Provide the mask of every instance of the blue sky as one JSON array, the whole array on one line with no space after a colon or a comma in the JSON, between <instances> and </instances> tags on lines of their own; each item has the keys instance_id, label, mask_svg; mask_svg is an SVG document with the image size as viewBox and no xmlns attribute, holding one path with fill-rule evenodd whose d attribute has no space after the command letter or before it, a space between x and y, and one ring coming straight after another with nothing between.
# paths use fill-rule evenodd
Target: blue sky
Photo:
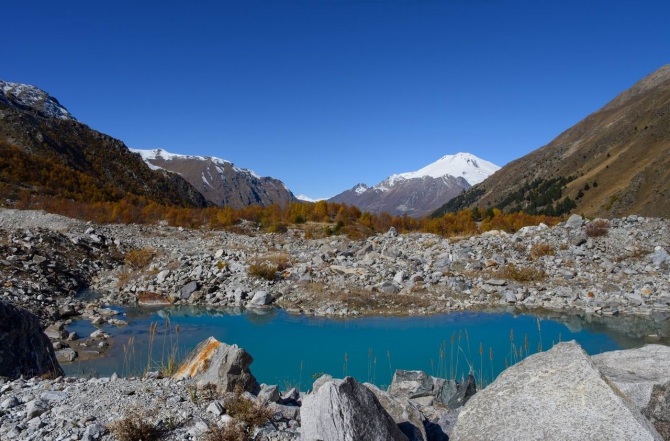
<instances>
[{"instance_id":1,"label":"blue sky","mask_svg":"<svg viewBox=\"0 0 670 441\"><path fill-rule=\"evenodd\" d=\"M360 182L375 184L391 174L419 169L446 154L467 151L501 166L545 144L647 74L670 62L670 1L530 0L253 0L198 2L74 1L14 1L3 5L0 79L33 84L50 92L82 122L135 148L163 148L174 153L220 156L259 173L282 179L293 192L316 197L332 196Z\"/></svg>"}]
</instances>

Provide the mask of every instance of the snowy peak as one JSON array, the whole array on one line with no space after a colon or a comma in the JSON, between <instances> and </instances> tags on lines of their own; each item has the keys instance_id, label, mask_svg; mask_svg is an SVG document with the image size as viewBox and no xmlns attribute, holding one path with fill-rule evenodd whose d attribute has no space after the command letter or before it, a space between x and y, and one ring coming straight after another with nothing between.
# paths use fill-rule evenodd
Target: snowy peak
<instances>
[{"instance_id":1,"label":"snowy peak","mask_svg":"<svg viewBox=\"0 0 670 441\"><path fill-rule=\"evenodd\" d=\"M174 154L161 149L144 150L138 149L129 149L139 155L149 167L155 170L163 169L180 175L201 193L206 200L218 206L230 206L235 209L239 209L252 205L258 205L267 206L276 203L284 205L295 201L295 197L281 181L270 177L261 177L252 171L236 167L233 163L224 159L208 156Z\"/></svg>"},{"instance_id":2,"label":"snowy peak","mask_svg":"<svg viewBox=\"0 0 670 441\"><path fill-rule=\"evenodd\" d=\"M417 171L398 174L391 176L384 182L391 185L396 181L402 179L410 179L426 177L438 178L447 175L455 177L462 177L471 185L478 184L501 168L490 162L486 161L471 154L462 152L454 155L446 155L435 162L428 165Z\"/></svg>"},{"instance_id":3,"label":"snowy peak","mask_svg":"<svg viewBox=\"0 0 670 441\"><path fill-rule=\"evenodd\" d=\"M164 161L184 160L197 161L209 161L218 167L224 167L229 164L236 172L250 175L258 179L261 177L253 171L248 169L237 168L233 163L227 160L215 157L208 156L186 155L170 153L162 149L151 149L147 150L141 149L134 149L130 149L133 153L138 153L151 169L165 168L155 164L155 162Z\"/></svg>"},{"instance_id":4,"label":"snowy peak","mask_svg":"<svg viewBox=\"0 0 670 441\"><path fill-rule=\"evenodd\" d=\"M447 155L417 171L391 175L373 187L368 186L362 183L329 199L329 201L351 204L363 210L378 213L385 211L395 215L423 216L455 197L472 186L481 182L501 168L496 165L468 153L458 153L454 155Z\"/></svg>"},{"instance_id":5,"label":"snowy peak","mask_svg":"<svg viewBox=\"0 0 670 441\"><path fill-rule=\"evenodd\" d=\"M69 111L62 106L57 100L46 92L34 86L0 80L0 99L13 106L23 109L29 109L35 111L45 117L76 121Z\"/></svg>"},{"instance_id":6,"label":"snowy peak","mask_svg":"<svg viewBox=\"0 0 670 441\"><path fill-rule=\"evenodd\" d=\"M367 191L370 187L363 183L360 183L358 184L352 188L352 191L359 195Z\"/></svg>"},{"instance_id":7,"label":"snowy peak","mask_svg":"<svg viewBox=\"0 0 670 441\"><path fill-rule=\"evenodd\" d=\"M309 202L314 203L322 200L326 200L329 198L312 198L306 195L302 194L296 196L296 200L297 199L304 202Z\"/></svg>"}]
</instances>

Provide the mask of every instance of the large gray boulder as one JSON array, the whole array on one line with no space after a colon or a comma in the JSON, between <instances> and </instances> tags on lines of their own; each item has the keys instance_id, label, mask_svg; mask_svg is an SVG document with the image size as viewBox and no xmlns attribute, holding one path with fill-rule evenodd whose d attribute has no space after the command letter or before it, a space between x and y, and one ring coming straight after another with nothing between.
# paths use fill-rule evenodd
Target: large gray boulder
<instances>
[{"instance_id":1,"label":"large gray boulder","mask_svg":"<svg viewBox=\"0 0 670 441\"><path fill-rule=\"evenodd\" d=\"M400 429L407 437L409 441L426 441L427 437L423 422L423 417L419 410L406 398L392 396L389 392L382 391L373 384L365 383L363 384L373 392L386 412L391 416Z\"/></svg>"},{"instance_id":2,"label":"large gray boulder","mask_svg":"<svg viewBox=\"0 0 670 441\"><path fill-rule=\"evenodd\" d=\"M63 371L58 362L50 339L42 331L38 318L29 312L2 301L0 301L0 376L14 379L22 375L30 377L45 375L59 376L63 375Z\"/></svg>"},{"instance_id":3,"label":"large gray boulder","mask_svg":"<svg viewBox=\"0 0 670 441\"><path fill-rule=\"evenodd\" d=\"M237 386L245 391L258 394L260 387L254 376L250 373L249 367L253 360L250 354L236 345L230 345L220 342L213 337L209 337L198 345L192 352L188 354L173 376L174 380L193 378L199 387L209 384L216 384L218 392L233 392Z\"/></svg>"},{"instance_id":4,"label":"large gray boulder","mask_svg":"<svg viewBox=\"0 0 670 441\"><path fill-rule=\"evenodd\" d=\"M324 383L303 398L301 412L301 441L407 441L407 437L402 433L392 418L384 409L374 393L351 377L347 377L343 380L331 380Z\"/></svg>"},{"instance_id":5,"label":"large gray boulder","mask_svg":"<svg viewBox=\"0 0 670 441\"><path fill-rule=\"evenodd\" d=\"M655 385L662 385L670 381L670 347L659 345L648 345L641 348L635 349L606 352L592 357L593 364L599 369L601 373L632 401L638 409L642 410L647 406L651 398L652 390Z\"/></svg>"},{"instance_id":6,"label":"large gray boulder","mask_svg":"<svg viewBox=\"0 0 670 441\"><path fill-rule=\"evenodd\" d=\"M533 355L502 372L492 384L472 397L462 410L450 438L451 441L468 440L542 440L546 439L603 440L662 440L652 425L624 395L611 387L603 378L589 357L575 341L558 344L549 351Z\"/></svg>"}]
</instances>

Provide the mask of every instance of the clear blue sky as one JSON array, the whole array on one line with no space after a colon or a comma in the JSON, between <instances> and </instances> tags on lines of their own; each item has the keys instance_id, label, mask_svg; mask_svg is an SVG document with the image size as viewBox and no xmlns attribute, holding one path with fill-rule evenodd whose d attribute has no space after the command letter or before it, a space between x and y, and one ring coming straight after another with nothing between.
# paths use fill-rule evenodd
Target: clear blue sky
<instances>
[{"instance_id":1,"label":"clear blue sky","mask_svg":"<svg viewBox=\"0 0 670 441\"><path fill-rule=\"evenodd\" d=\"M543 145L649 73L670 61L670 1L562 0L252 0L197 2L143 1L6 1L2 8L0 79L37 85L52 94L81 121L136 148L162 148L175 153L219 156L261 174L281 178L294 193L317 197L331 196L360 182L375 184L390 174L416 170L446 154L465 151L502 165Z\"/></svg>"}]
</instances>

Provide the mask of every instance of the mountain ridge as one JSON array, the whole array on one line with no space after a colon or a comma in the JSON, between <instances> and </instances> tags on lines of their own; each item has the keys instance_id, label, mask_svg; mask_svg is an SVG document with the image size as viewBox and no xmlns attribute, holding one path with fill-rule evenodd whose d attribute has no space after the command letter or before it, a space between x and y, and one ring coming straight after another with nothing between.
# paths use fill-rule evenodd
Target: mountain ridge
<instances>
[{"instance_id":1,"label":"mountain ridge","mask_svg":"<svg viewBox=\"0 0 670 441\"><path fill-rule=\"evenodd\" d=\"M491 177L433 212L434 217L465 208L498 208L504 211L522 211L550 215L577 212L593 217L617 217L632 214L647 216L670 216L670 116L670 65L665 65L646 76L616 96L602 107L560 134L551 142L508 164Z\"/></svg>"},{"instance_id":2,"label":"mountain ridge","mask_svg":"<svg viewBox=\"0 0 670 441\"><path fill-rule=\"evenodd\" d=\"M282 206L298 200L282 181L272 177L261 177L252 170L237 167L231 161L211 156L187 155L171 153L161 149L144 150L140 149L131 149L132 152L138 154L149 167L168 171L180 175L202 194L206 200L218 206L230 206L237 209L252 205L268 206L276 203Z\"/></svg>"},{"instance_id":3,"label":"mountain ridge","mask_svg":"<svg viewBox=\"0 0 670 441\"><path fill-rule=\"evenodd\" d=\"M19 83L11 83L0 80L0 169L0 192L5 199L13 200L29 195L61 198L83 202L116 202L130 196L141 197L158 204L188 207L203 207L208 205L202 195L180 177L162 172L153 172L143 162L130 152L122 141L94 130L74 118L65 107L47 93L36 87Z\"/></svg>"}]
</instances>

